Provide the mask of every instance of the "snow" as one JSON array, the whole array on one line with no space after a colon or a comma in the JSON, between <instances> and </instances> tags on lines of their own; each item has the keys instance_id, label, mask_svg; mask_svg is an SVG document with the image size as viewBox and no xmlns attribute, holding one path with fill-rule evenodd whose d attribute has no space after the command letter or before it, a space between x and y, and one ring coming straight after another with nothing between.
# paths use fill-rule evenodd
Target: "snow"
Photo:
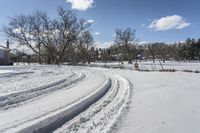
<instances>
[{"instance_id":1,"label":"snow","mask_svg":"<svg viewBox=\"0 0 200 133\"><path fill-rule=\"evenodd\" d=\"M5 95L16 92L24 91L28 89L28 90L42 86L56 82L60 81L69 76L73 74L72 73L70 69L69 70L62 67L59 67L56 66L52 67L12 67L6 70L5 68L5 66L3 71L9 71L9 73L5 73L1 75L0 76L0 82L4 83L0 86L0 96ZM13 69L14 70L9 70L9 69Z\"/></svg>"},{"instance_id":2,"label":"snow","mask_svg":"<svg viewBox=\"0 0 200 133\"><path fill-rule=\"evenodd\" d=\"M154 63L150 62L141 62L137 63L139 64L139 69L144 70L154 70L154 71L158 70L162 70L162 68L163 66L163 69L167 69L170 70L168 69L174 70L172 69L180 71L188 70L195 71L200 71L200 63L198 62L181 62L167 61L164 63L161 61L162 66L161 68L160 61L159 63L158 61Z\"/></svg>"},{"instance_id":3,"label":"snow","mask_svg":"<svg viewBox=\"0 0 200 133\"><path fill-rule=\"evenodd\" d=\"M18 92L5 95L1 95L0 98L0 110L4 109L3 110L17 106L22 103L34 98L44 95L46 95L55 91L71 85L74 84L79 81L83 79L85 76L85 75L81 73L79 74L73 74L69 76L65 79L59 81L46 85L34 88L34 89L29 88L29 90L23 91Z\"/></svg>"},{"instance_id":4,"label":"snow","mask_svg":"<svg viewBox=\"0 0 200 133\"><path fill-rule=\"evenodd\" d=\"M111 88L104 97L103 97L88 109L77 117L63 125L63 126L55 131L55 133L69 132L72 133L79 132L83 133L94 132L105 132L105 133L110 131L114 125L116 121L120 116L123 110L124 110L128 103L130 95L130 91L131 87L128 81L124 78L118 75L112 74L108 75L107 75L111 80L112 84Z\"/></svg>"},{"instance_id":5,"label":"snow","mask_svg":"<svg viewBox=\"0 0 200 133\"><path fill-rule=\"evenodd\" d=\"M148 72L135 71L132 65L124 64L125 69L109 69L97 67L89 67L42 65L25 65L5 67L0 67L0 132L5 132L9 133L18 132L48 132L61 133L65 132L76 133L91 133L100 132L105 133L109 132L130 133L147 133L151 132L156 133L186 133L190 132L195 133L199 133L200 129L199 125L200 121L200 90L199 86L200 80L200 73L187 73L182 70L191 70L193 71L200 70L200 63L178 62L167 62L162 66L168 69L176 69L176 72L158 72L161 68L159 63L155 63L153 67L151 62L139 62L139 67L144 70L150 70L154 69L154 71ZM115 68L120 64L116 63L108 63L107 65ZM103 63L98 63L97 66L103 66ZM134 70L126 70L130 68Z\"/></svg>"},{"instance_id":6,"label":"snow","mask_svg":"<svg viewBox=\"0 0 200 133\"><path fill-rule=\"evenodd\" d=\"M128 78L134 85L134 95L132 101L129 111L126 117L122 120L118 133L147 133L151 132L158 133L189 133L187 132L196 133L200 133L200 126L199 128L200 121L200 96L199 98L200 92L199 84L200 82L200 74L184 73L180 72L172 73L148 72L150 73L142 72L119 71L115 73L119 73Z\"/></svg>"},{"instance_id":7,"label":"snow","mask_svg":"<svg viewBox=\"0 0 200 133\"><path fill-rule=\"evenodd\" d=\"M157 61L154 63L151 61L138 61L139 69L142 70L157 71L162 70L162 66L164 70L165 69L170 70L182 71L186 71L184 70L191 71L200 71L200 63L198 62L180 62L170 61L166 61L164 64L161 60L161 62ZM127 70L135 69L134 64L136 62L133 62L133 64L128 64L128 62L124 62L124 64L122 64L118 62L107 62L109 63L95 62L97 63L93 63L90 65L87 66L98 66L103 67L116 68L120 68L129 69ZM161 65L159 64L161 63Z\"/></svg>"},{"instance_id":8,"label":"snow","mask_svg":"<svg viewBox=\"0 0 200 133\"><path fill-rule=\"evenodd\" d=\"M72 88L71 89L65 88L59 90L51 94L41 97L40 98L33 101L12 109L0 112L0 119L1 117L0 126L0 132L17 132L19 131L26 132L26 131L33 132L35 129L36 131L40 129L44 120L44 124L45 124L45 120L49 118L54 113L57 111L61 110L66 107L75 102L85 97L101 86L105 81L105 77L104 79L101 75L89 75L85 81L78 84ZM90 84L94 82L95 79L95 84ZM51 121L50 119L48 125ZM20 113L20 112L24 112L25 113ZM13 119L8 119L8 118L12 118ZM36 127L33 125L37 125Z\"/></svg>"},{"instance_id":9,"label":"snow","mask_svg":"<svg viewBox=\"0 0 200 133\"><path fill-rule=\"evenodd\" d=\"M13 71L11 70L0 70L0 74L11 73Z\"/></svg>"}]
</instances>

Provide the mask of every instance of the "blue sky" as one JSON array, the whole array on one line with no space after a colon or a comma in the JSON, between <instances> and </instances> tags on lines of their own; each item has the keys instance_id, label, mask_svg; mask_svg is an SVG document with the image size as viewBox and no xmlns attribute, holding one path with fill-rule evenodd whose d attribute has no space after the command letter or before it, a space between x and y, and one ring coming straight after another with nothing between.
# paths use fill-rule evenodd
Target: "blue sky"
<instances>
[{"instance_id":1,"label":"blue sky","mask_svg":"<svg viewBox=\"0 0 200 133\"><path fill-rule=\"evenodd\" d=\"M50 16L55 17L56 15L56 11L58 6L62 6L67 9L73 9L77 10L79 17L85 18L91 21L92 25L91 30L94 35L95 41L106 45L114 40L114 32L117 27L130 27L136 29L136 33L137 37L140 41L152 42L161 41L167 42L182 41L188 37L195 38L200 38L200 20L199 16L200 8L199 9L200 1L198 0L1 0L0 5L0 25L6 25L9 21L8 16L12 17L21 13L25 14L33 12L35 10L39 10L47 12ZM6 40L1 36L0 39L1 44Z\"/></svg>"}]
</instances>

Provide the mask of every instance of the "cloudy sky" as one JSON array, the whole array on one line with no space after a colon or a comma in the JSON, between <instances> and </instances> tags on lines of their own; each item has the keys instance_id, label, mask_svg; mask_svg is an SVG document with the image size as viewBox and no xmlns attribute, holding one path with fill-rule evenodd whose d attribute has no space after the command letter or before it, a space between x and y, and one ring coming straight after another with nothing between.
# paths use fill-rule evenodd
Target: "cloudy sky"
<instances>
[{"instance_id":1,"label":"cloudy sky","mask_svg":"<svg viewBox=\"0 0 200 133\"><path fill-rule=\"evenodd\" d=\"M87 19L92 25L91 30L95 38L96 42L106 45L113 41L114 37L114 32L117 27L130 27L136 29L137 38L141 41L150 42L163 41L167 42L182 41L188 37L195 38L200 38L200 20L199 16L200 8L199 9L200 1L198 0L0 0L0 25L6 25L9 21L8 16L12 17L21 13L25 14L33 12L35 10L39 10L47 12L50 16L55 17L56 15L56 10L58 6L62 6L67 9L75 9L80 17ZM5 38L0 37L1 42L5 42Z\"/></svg>"}]
</instances>

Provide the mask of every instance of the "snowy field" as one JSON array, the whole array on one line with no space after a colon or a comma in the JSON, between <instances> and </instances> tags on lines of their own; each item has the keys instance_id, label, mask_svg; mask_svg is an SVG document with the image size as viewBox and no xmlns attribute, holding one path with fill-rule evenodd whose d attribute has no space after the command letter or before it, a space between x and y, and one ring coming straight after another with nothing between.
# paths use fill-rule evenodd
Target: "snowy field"
<instances>
[{"instance_id":1,"label":"snowy field","mask_svg":"<svg viewBox=\"0 0 200 133\"><path fill-rule=\"evenodd\" d=\"M195 72L196 71L200 71L200 62L181 62L167 61L164 63L161 61L160 63L158 60L154 63L151 61L138 61L138 69L144 71L159 71L163 69L168 70L185 71L191 71ZM118 62L106 63L96 62L98 63L93 63L90 65L87 66L98 66L102 67L117 68L131 69L135 69L134 64L136 62L133 62L133 64L129 64L126 62L124 62L123 66L122 64Z\"/></svg>"},{"instance_id":2,"label":"snowy field","mask_svg":"<svg viewBox=\"0 0 200 133\"><path fill-rule=\"evenodd\" d=\"M141 72L133 70L113 69L109 69L97 67L54 66L46 65L22 65L9 67L4 66L0 67L0 132L10 133L17 132L28 133L39 132L70 133L104 133L108 132L131 133L190 133L200 133L200 96L200 74L196 73L188 73L180 71L174 72ZM199 63L175 63L167 62L165 68L168 64L177 70L200 70ZM148 66L150 68L148 63L140 63L140 66ZM112 63L111 65L117 66L117 63ZM99 63L98 66L104 65ZM125 67L131 67L127 65Z\"/></svg>"}]
</instances>

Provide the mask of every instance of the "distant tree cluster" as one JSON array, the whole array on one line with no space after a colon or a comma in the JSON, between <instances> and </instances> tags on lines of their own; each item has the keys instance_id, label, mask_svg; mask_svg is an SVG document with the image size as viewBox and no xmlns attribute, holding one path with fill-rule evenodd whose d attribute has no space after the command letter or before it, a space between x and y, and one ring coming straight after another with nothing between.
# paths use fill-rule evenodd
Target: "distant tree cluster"
<instances>
[{"instance_id":1,"label":"distant tree cluster","mask_svg":"<svg viewBox=\"0 0 200 133\"><path fill-rule=\"evenodd\" d=\"M138 43L134 41L130 41L129 45L123 45L127 43L125 43L121 45L115 44L114 44L109 48L105 50L110 51L111 54L109 54L107 59L112 59L113 56L119 60L120 62L124 61L132 62L129 60L152 60L154 63L156 59L162 61L163 61L164 64L166 60L185 61L200 61L200 39L197 40L188 38L185 42L183 42L167 44L163 42L150 43L142 44L138 44ZM127 51L128 49L128 53Z\"/></svg>"},{"instance_id":2,"label":"distant tree cluster","mask_svg":"<svg viewBox=\"0 0 200 133\"><path fill-rule=\"evenodd\" d=\"M78 18L75 11L71 10L67 10L67 11L60 7L58 10L58 17L52 20L46 13L38 11L30 15L20 15L10 19L10 23L4 27L4 32L7 37L12 41L17 42L21 45L25 45L31 49L38 58L39 63L58 64L68 60L72 60L73 62L82 60L81 61L90 63L90 54L89 52L93 44L93 37L89 31L90 24L86 20Z\"/></svg>"},{"instance_id":3,"label":"distant tree cluster","mask_svg":"<svg viewBox=\"0 0 200 133\"><path fill-rule=\"evenodd\" d=\"M200 39L197 40L188 38L185 42L173 43L169 44L163 43L158 43L146 44L143 46L144 54L145 58L150 59L152 59L155 63L155 59L159 59L164 61L162 62L165 62L165 60L169 60L184 61L200 61Z\"/></svg>"}]
</instances>

